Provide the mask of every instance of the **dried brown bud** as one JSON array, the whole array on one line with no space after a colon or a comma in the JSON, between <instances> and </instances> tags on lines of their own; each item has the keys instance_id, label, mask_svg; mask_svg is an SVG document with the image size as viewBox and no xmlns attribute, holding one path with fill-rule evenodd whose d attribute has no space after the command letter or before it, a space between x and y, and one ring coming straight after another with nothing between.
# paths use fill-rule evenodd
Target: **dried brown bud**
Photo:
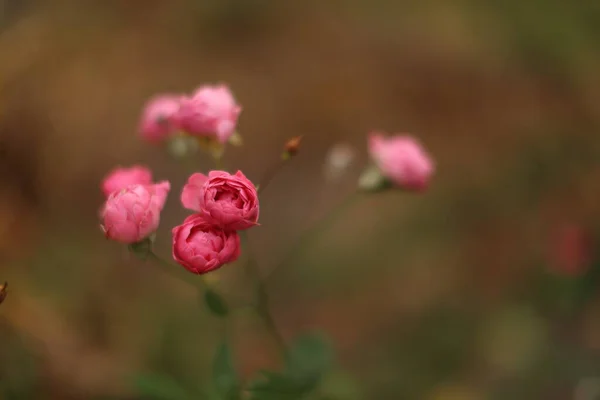
<instances>
[{"instance_id":1,"label":"dried brown bud","mask_svg":"<svg viewBox=\"0 0 600 400\"><path fill-rule=\"evenodd\" d=\"M302 138L302 136L297 136L292 138L287 141L284 147L284 151L283 155L284 159L293 157L294 156L298 153L300 146Z\"/></svg>"},{"instance_id":2,"label":"dried brown bud","mask_svg":"<svg viewBox=\"0 0 600 400\"><path fill-rule=\"evenodd\" d=\"M7 290L8 284L6 281L4 284L0 286L0 304L4 301L7 295L8 291Z\"/></svg>"}]
</instances>

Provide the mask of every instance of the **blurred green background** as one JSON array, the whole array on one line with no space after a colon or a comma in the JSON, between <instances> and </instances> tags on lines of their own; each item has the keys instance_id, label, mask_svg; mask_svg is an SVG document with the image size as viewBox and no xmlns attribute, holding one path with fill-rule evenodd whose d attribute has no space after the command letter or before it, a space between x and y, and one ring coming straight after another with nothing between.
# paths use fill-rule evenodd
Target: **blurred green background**
<instances>
[{"instance_id":1,"label":"blurred green background","mask_svg":"<svg viewBox=\"0 0 600 400\"><path fill-rule=\"evenodd\" d=\"M264 271L276 264L304 230L339 204L355 188L357 177L367 162L366 135L371 129L417 134L435 158L438 173L424 196L387 192L365 198L348 208L269 281L273 315L287 340L313 328L326 332L334 343L337 363L315 400L391 399L462 400L600 399L600 259L596 250L600 228L600 2L593 0L416 0L412 1L222 0L0 0L0 280L9 282L10 293L0 308L0 386L5 399L144 399L133 382L145 376L165 375L184 388L201 388L210 373L211 358L223 333L221 322L208 315L197 302L194 291L154 265L133 258L119 245L105 241L98 227L98 211L103 200L98 183L114 165L148 164L158 179L170 179L173 187L158 234L158 253L169 256L170 228L187 215L178 202L178 192L190 171L210 169L210 160L198 155L191 164L175 161L162 149L140 142L135 129L145 99L159 92L189 92L203 82L228 82L243 107L239 128L246 145L228 150L224 161L256 181L278 156L283 142L294 135L305 135L301 154L277 176L261 200L261 227L250 232L251 243ZM278 363L271 343L256 318L241 312L231 326L238 370L245 376ZM355 149L356 161L334 182L322 173L328 149L343 142ZM217 274L233 291L245 291L242 275L231 265Z\"/></svg>"}]
</instances>

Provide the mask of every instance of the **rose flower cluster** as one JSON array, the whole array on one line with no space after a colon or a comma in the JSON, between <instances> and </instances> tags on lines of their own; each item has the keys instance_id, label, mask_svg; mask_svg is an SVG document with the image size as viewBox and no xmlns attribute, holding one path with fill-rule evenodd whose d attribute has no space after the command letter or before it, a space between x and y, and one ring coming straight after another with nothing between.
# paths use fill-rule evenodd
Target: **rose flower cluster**
<instances>
[{"instance_id":1,"label":"rose flower cluster","mask_svg":"<svg viewBox=\"0 0 600 400\"><path fill-rule=\"evenodd\" d=\"M236 133L236 127L241 108L237 103L228 87L222 84L216 85L203 85L190 95L164 94L153 97L146 104L139 125L139 133L142 139L155 144L162 144L170 140L180 137L184 137L196 139L198 143L211 150L215 154L221 155L226 143L238 144L241 140Z\"/></svg>"},{"instance_id":2,"label":"rose flower cluster","mask_svg":"<svg viewBox=\"0 0 600 400\"><path fill-rule=\"evenodd\" d=\"M255 186L239 171L233 175L223 171L212 171L206 176L200 173L193 174L188 180L182 191L181 200L185 208L198 212L186 218L182 225L173 228L173 258L180 264L190 271L199 274L211 271L225 264L236 260L240 253L240 241L237 231L247 229L257 225L259 213L259 205L257 192Z\"/></svg>"},{"instance_id":3,"label":"rose flower cluster","mask_svg":"<svg viewBox=\"0 0 600 400\"><path fill-rule=\"evenodd\" d=\"M259 203L256 186L239 171L234 174L217 170L205 174L193 173L181 191L180 201L184 207L195 212L172 230L172 255L174 260L195 275L206 273L236 260L240 253L240 240L238 232L258 225ZM227 143L240 144L241 140L236 130L241 108L226 85L203 85L190 95L167 94L154 97L145 106L139 125L139 135L146 141L157 144L167 144L179 138L192 141L207 149L217 161L221 157ZM108 239L131 245L151 240L159 225L161 212L171 187L169 181L154 183L150 170L141 166L114 169L104 180L101 187L106 199L100 213L102 229ZM380 133L372 133L369 138L369 151L373 164L359 180L359 189L374 190L392 186L409 191L422 191L426 189L434 170L433 162L417 140L407 135L386 136Z\"/></svg>"}]
</instances>

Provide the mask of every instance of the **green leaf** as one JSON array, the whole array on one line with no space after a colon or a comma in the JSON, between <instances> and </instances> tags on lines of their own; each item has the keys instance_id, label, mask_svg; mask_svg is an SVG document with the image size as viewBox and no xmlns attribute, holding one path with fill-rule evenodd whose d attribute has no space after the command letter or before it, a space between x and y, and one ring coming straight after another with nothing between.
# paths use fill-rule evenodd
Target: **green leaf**
<instances>
[{"instance_id":1,"label":"green leaf","mask_svg":"<svg viewBox=\"0 0 600 400\"><path fill-rule=\"evenodd\" d=\"M225 400L236 400L240 398L240 385L238 376L233 365L232 354L231 350L227 343L222 343L217 350L213 362L213 376L214 384L221 398Z\"/></svg>"},{"instance_id":2,"label":"green leaf","mask_svg":"<svg viewBox=\"0 0 600 400\"><path fill-rule=\"evenodd\" d=\"M262 371L262 377L252 382L248 389L252 394L251 400L298 400L302 399L317 388L325 374L331 366L333 355L329 344L321 334L310 334L299 337L292 346L286 356L286 363L283 373L276 372Z\"/></svg>"},{"instance_id":3,"label":"green leaf","mask_svg":"<svg viewBox=\"0 0 600 400\"><path fill-rule=\"evenodd\" d=\"M297 382L292 378L283 374L269 371L261 371L262 377L256 380L249 385L248 389L252 394L251 400L300 400L309 392L303 387L299 386Z\"/></svg>"},{"instance_id":4,"label":"green leaf","mask_svg":"<svg viewBox=\"0 0 600 400\"><path fill-rule=\"evenodd\" d=\"M320 379L325 372L330 368L333 358L333 353L330 345L323 335L319 334L308 334L298 338L289 351L287 356L286 365L287 373L299 380L307 380Z\"/></svg>"},{"instance_id":5,"label":"green leaf","mask_svg":"<svg viewBox=\"0 0 600 400\"><path fill-rule=\"evenodd\" d=\"M155 374L143 374L136 377L134 381L134 384L140 396L145 399L154 400L186 400L192 397L174 380L168 376Z\"/></svg>"},{"instance_id":6,"label":"green leaf","mask_svg":"<svg viewBox=\"0 0 600 400\"><path fill-rule=\"evenodd\" d=\"M218 293L211 289L208 289L204 295L204 299L205 303L213 315L220 317L224 317L228 315L229 310L227 305L225 301Z\"/></svg>"}]
</instances>

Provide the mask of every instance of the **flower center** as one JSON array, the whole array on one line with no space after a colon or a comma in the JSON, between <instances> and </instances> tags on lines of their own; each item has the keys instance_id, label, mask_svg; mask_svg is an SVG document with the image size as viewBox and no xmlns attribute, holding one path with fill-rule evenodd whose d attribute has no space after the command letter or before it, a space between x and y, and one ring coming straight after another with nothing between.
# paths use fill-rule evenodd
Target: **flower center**
<instances>
[{"instance_id":1,"label":"flower center","mask_svg":"<svg viewBox=\"0 0 600 400\"><path fill-rule=\"evenodd\" d=\"M225 190L217 192L214 199L219 202L224 202L229 203L233 205L237 208L243 208L244 203L237 192Z\"/></svg>"}]
</instances>

